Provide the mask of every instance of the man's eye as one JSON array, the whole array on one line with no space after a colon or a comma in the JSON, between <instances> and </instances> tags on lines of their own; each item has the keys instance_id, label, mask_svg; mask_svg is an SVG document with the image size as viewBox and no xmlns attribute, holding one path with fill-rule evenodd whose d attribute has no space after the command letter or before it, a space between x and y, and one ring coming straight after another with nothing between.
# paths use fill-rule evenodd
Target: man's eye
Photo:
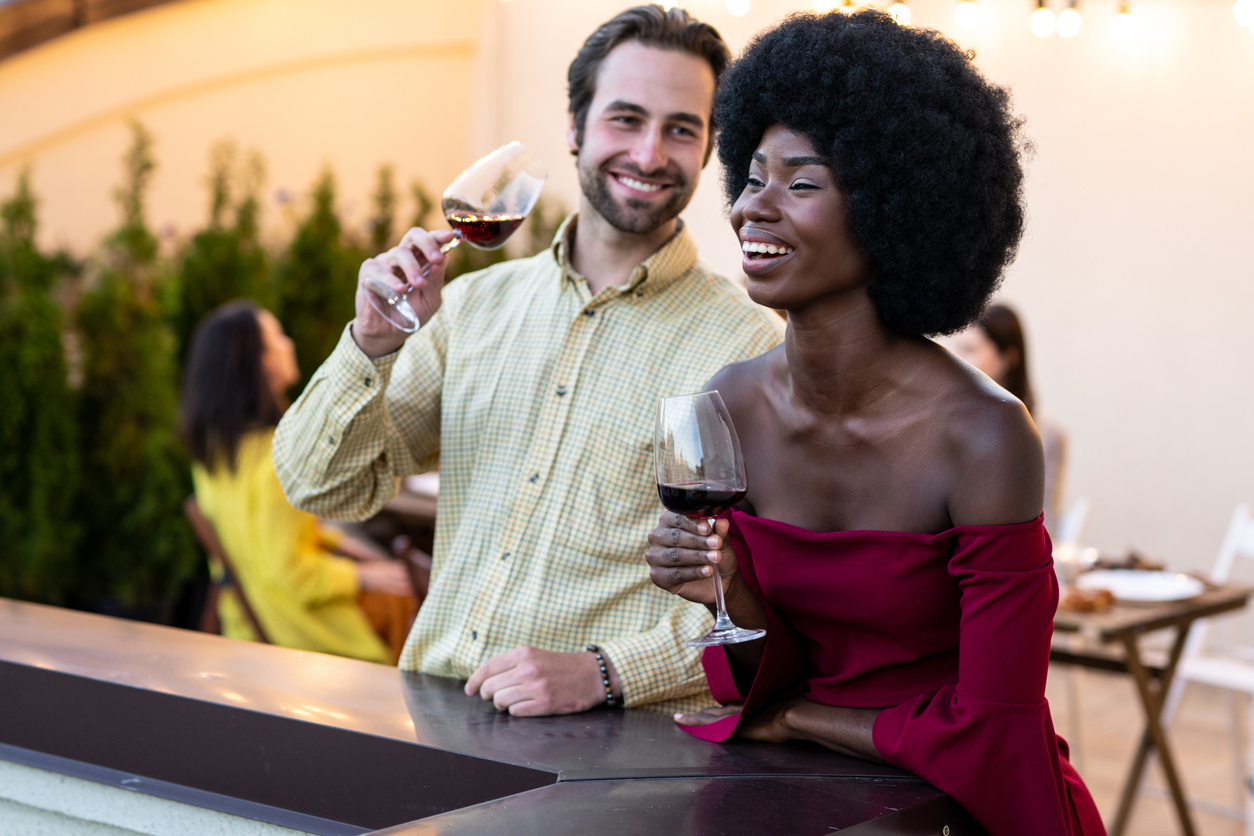
<instances>
[{"instance_id":1,"label":"man's eye","mask_svg":"<svg viewBox=\"0 0 1254 836\"><path fill-rule=\"evenodd\" d=\"M673 132L682 136L690 138L696 138L696 133L692 130L685 127L674 127Z\"/></svg>"},{"instance_id":2,"label":"man's eye","mask_svg":"<svg viewBox=\"0 0 1254 836\"><path fill-rule=\"evenodd\" d=\"M634 125L638 123L638 119L633 116L618 116L613 118L612 120L623 124Z\"/></svg>"}]
</instances>

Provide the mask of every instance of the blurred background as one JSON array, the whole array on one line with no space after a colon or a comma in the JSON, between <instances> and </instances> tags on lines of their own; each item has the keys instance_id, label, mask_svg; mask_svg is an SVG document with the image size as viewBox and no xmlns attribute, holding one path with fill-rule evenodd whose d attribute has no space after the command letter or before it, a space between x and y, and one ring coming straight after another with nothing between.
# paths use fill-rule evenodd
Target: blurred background
<instances>
[{"instance_id":1,"label":"blurred background","mask_svg":"<svg viewBox=\"0 0 1254 836\"><path fill-rule=\"evenodd\" d=\"M154 3L83 0L0 1L0 200L4 200L5 367L0 474L0 594L63 602L86 593L70 588L70 567L96 573L91 593L130 607L165 599L200 562L177 507L186 492L186 463L168 431L184 344L198 318L225 299L250 294L275 310L296 340L303 372L313 372L351 315L353 278L362 256L392 245L411 222L443 223L426 203L476 157L513 138L537 151L551 171L546 207L517 248L534 252L578 198L574 167L565 145L565 69L587 33L627 4L600 0L187 0ZM1036 150L1028 164L1029 230L1000 296L1025 319L1040 413L1065 427L1070 438L1064 504L1081 495L1092 502L1084 540L1104 551L1135 549L1179 568L1209 568L1235 504L1254 496L1254 95L1254 28L1240 23L1231 0L1080 0L1080 28L1033 32L1035 0L911 0L913 24L938 28L973 49L986 75L1011 88ZM739 280L739 251L725 218L715 161L686 214L706 262ZM809 0L685 0L688 10L717 27L737 52L758 31ZM23 391L43 405L18 407Z\"/></svg>"}]
</instances>

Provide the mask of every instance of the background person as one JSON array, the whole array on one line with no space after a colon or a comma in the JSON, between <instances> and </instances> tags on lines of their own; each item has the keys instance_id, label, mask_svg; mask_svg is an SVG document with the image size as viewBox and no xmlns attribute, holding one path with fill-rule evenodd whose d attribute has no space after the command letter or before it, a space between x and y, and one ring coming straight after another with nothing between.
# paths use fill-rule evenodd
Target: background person
<instances>
[{"instance_id":1,"label":"background person","mask_svg":"<svg viewBox=\"0 0 1254 836\"><path fill-rule=\"evenodd\" d=\"M780 341L780 320L698 262L695 246L680 220L712 150L713 92L730 54L716 31L679 9L649 5L626 10L591 34L570 66L568 139L583 190L578 213L560 227L551 250L463 277L442 290L446 231L410 230L398 247L362 264L362 277L403 274L421 288L409 297L425 325L409 339L379 316L357 289L357 317L277 430L274 452L280 478L295 505L335 519L372 516L395 491L396 478L440 466L441 482L430 589L401 660L401 667L468 680L466 689L517 715L569 713L605 704L698 706L709 701L696 652L682 642L708 628L709 614L653 587L642 570L640 546L660 509L651 457L656 398L694 390L722 365L757 355ZM422 260L433 267L425 283L419 275Z\"/></svg>"},{"instance_id":2,"label":"background person","mask_svg":"<svg viewBox=\"0 0 1254 836\"><path fill-rule=\"evenodd\" d=\"M989 306L976 323L952 336L946 343L957 355L973 365L1021 401L1031 414L1042 439L1045 459L1045 495L1044 510L1046 527L1054 534L1059 517L1066 458L1066 434L1057 424L1042 417L1037 411L1029 370L1027 347L1020 319L1012 309L1005 305L995 304Z\"/></svg>"},{"instance_id":3,"label":"background person","mask_svg":"<svg viewBox=\"0 0 1254 836\"><path fill-rule=\"evenodd\" d=\"M188 359L181 404L180 433L194 460L193 477L196 498L203 514L213 524L252 609L271 641L278 645L394 664L416 606L406 572L400 563L385 559L337 531L320 526L316 518L293 508L287 501L275 475L271 454L273 431L283 412L286 390L300 378L293 345L274 316L250 301L237 301L215 310L198 327ZM231 587L223 588L218 605L223 636L256 640ZM381 636L394 640L391 648Z\"/></svg>"},{"instance_id":4,"label":"background person","mask_svg":"<svg viewBox=\"0 0 1254 836\"><path fill-rule=\"evenodd\" d=\"M907 768L950 794L994 836L1051 836L1104 833L1096 808L1055 733L1044 691L1057 590L1048 538L1042 524L1043 465L1040 441L1024 406L925 335L954 332L975 320L1011 260L1024 227L1018 123L1006 92L982 78L964 51L935 31L899 26L883 11L797 16L758 36L729 71L718 97L719 151L752 299L789 313L784 346L715 374L708 387L721 391L742 442L748 478L746 500L715 528L667 512L650 538L649 561L654 582L681 597L712 605L711 573L726 585L728 613L739 627L767 629L765 640L706 650L705 665L714 696L729 705L676 718L694 735L719 742L734 734L762 741L808 740L851 755Z\"/></svg>"}]
</instances>

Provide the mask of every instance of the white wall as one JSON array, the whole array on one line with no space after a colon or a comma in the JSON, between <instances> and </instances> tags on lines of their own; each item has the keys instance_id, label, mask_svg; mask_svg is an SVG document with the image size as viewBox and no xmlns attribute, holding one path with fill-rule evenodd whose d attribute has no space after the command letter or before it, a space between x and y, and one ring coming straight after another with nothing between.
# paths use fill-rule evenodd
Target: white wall
<instances>
[{"instance_id":1,"label":"white wall","mask_svg":"<svg viewBox=\"0 0 1254 836\"><path fill-rule=\"evenodd\" d=\"M1073 445L1068 493L1092 499L1088 541L1106 550L1138 549L1182 567L1208 566L1234 504L1254 498L1254 279L1254 33L1233 23L1230 0L1132 0L1143 29L1140 41L1121 45L1109 33L1115 0L1084 0L1085 27L1074 40L1035 38L1027 29L1032 0L980 0L985 22L966 42L989 77L1012 88L1038 150L1028 167L1029 230L1004 292L1026 317L1042 411L1067 427ZM155 130L160 163L152 201L154 222L187 229L203 218L205 160L210 142L226 134L266 152L271 164L270 189L305 190L325 159L339 170L350 215L361 219L376 164L394 161L403 179L420 172L436 192L472 158L512 138L540 152L551 170L550 193L575 206L578 184L564 143L566 66L589 31L626 5L626 0L185 0L88 29L0 63L0 195L8 193L19 165L32 161L49 239L84 249L115 221L108 197L126 140L122 117L133 111ZM686 215L707 261L729 274L737 271L738 256L712 165ZM809 3L755 0L745 18L730 17L721 0L685 0L688 9L717 26L737 51L756 30ZM951 0L914 0L915 22L954 33Z\"/></svg>"}]
</instances>

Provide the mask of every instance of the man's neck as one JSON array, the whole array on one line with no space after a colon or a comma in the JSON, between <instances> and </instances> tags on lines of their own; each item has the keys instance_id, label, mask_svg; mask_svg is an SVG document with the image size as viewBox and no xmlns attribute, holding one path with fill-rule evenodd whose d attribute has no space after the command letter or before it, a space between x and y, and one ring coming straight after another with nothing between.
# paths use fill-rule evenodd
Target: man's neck
<instances>
[{"instance_id":1,"label":"man's neck","mask_svg":"<svg viewBox=\"0 0 1254 836\"><path fill-rule=\"evenodd\" d=\"M674 219L645 234L627 233L612 227L584 198L581 203L570 259L574 269L586 278L593 297L604 288L626 284L637 267L665 245L674 235L677 223Z\"/></svg>"}]
</instances>

